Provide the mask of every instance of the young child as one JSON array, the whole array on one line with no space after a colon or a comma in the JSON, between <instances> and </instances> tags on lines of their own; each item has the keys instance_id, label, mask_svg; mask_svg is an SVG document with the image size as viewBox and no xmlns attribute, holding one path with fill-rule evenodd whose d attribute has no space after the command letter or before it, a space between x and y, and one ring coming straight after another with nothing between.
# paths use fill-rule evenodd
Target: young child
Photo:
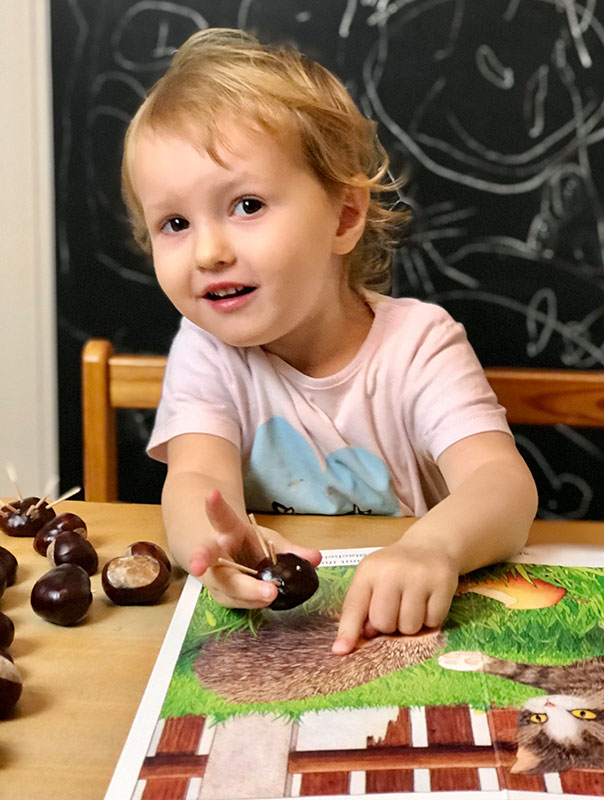
<instances>
[{"instance_id":1,"label":"young child","mask_svg":"<svg viewBox=\"0 0 604 800\"><path fill-rule=\"evenodd\" d=\"M385 206L387 156L375 137L375 125L360 113L342 85L330 72L292 49L264 46L244 31L216 29L197 32L182 46L133 119L127 134L123 166L124 193L139 243L151 250L159 285L184 318L169 355L161 402L149 447L150 455L169 464L161 503L171 552L183 567L202 579L218 602L232 607L263 607L273 602L277 588L219 563L219 557L253 565L262 556L246 511L321 514L369 513L419 517L401 540L366 557L359 565L344 602L334 653L350 653L359 637L397 631L408 634L444 621L461 573L512 556L524 543L537 507L533 479L515 447L505 417L461 328L441 307L411 299L393 299L371 290L387 278L396 229L406 216ZM270 530L277 551L294 551L318 565L321 553L294 545Z\"/></svg>"}]
</instances>

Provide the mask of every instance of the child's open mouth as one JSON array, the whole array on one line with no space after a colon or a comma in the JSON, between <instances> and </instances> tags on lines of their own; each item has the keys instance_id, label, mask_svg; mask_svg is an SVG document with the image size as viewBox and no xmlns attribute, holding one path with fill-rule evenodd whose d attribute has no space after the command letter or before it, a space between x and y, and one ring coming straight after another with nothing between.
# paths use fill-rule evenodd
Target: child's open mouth
<instances>
[{"instance_id":1,"label":"child's open mouth","mask_svg":"<svg viewBox=\"0 0 604 800\"><path fill-rule=\"evenodd\" d=\"M214 289L205 293L204 297L211 301L218 301L240 297L248 294L254 291L256 287L240 285L224 287Z\"/></svg>"}]
</instances>

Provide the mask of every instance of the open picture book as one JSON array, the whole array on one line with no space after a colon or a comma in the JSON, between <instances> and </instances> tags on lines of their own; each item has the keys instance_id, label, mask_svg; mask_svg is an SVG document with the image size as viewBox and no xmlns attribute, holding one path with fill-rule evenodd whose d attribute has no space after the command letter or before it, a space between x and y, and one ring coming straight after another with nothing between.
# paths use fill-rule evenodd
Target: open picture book
<instances>
[{"instance_id":1,"label":"open picture book","mask_svg":"<svg viewBox=\"0 0 604 800\"><path fill-rule=\"evenodd\" d=\"M214 601L196 578L188 578L104 800L262 800L270 798L367 796L377 800L407 796L419 800L437 795L450 800L473 798L604 797L604 548L534 545L513 560L463 576L443 629L422 630L417 636L380 636L363 642L347 657L331 654L341 605L356 565L369 549L324 551L317 592L301 606L287 611L225 609Z\"/></svg>"}]
</instances>

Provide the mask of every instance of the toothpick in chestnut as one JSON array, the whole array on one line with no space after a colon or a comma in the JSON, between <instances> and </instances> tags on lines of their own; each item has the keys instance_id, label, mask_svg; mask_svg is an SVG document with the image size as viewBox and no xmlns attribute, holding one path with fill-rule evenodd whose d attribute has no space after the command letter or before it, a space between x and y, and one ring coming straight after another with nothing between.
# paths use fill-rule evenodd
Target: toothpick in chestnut
<instances>
[{"instance_id":1,"label":"toothpick in chestnut","mask_svg":"<svg viewBox=\"0 0 604 800\"><path fill-rule=\"evenodd\" d=\"M263 581L272 582L277 588L278 594L269 607L274 610L285 610L293 608L301 604L311 597L319 586L319 580L315 568L305 559L293 553L276 553L272 540L267 543L256 522L253 514L248 514L249 519L265 557L258 563L255 570L220 557L219 562L224 566L229 566Z\"/></svg>"}]
</instances>

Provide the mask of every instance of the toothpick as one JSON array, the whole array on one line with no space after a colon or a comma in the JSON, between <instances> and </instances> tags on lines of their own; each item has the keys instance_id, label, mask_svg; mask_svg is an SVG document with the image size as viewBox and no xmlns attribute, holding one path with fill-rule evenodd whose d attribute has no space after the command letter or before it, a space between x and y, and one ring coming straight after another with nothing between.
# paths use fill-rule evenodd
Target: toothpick
<instances>
[{"instance_id":1,"label":"toothpick","mask_svg":"<svg viewBox=\"0 0 604 800\"><path fill-rule=\"evenodd\" d=\"M29 507L26 512L26 516L32 516L34 511L41 507L43 503L47 501L48 497L54 488L59 479L57 476L54 476L48 480L43 493L42 497L38 500L36 504Z\"/></svg>"},{"instance_id":2,"label":"toothpick","mask_svg":"<svg viewBox=\"0 0 604 800\"><path fill-rule=\"evenodd\" d=\"M8 502L4 504L4 508L8 508L11 511L15 513L22 513L16 507L11 504L11 503Z\"/></svg>"},{"instance_id":3,"label":"toothpick","mask_svg":"<svg viewBox=\"0 0 604 800\"><path fill-rule=\"evenodd\" d=\"M17 476L15 468L12 464L6 464L5 468L8 475L9 479L13 485L20 501L24 498L19 487L17 480Z\"/></svg>"},{"instance_id":4,"label":"toothpick","mask_svg":"<svg viewBox=\"0 0 604 800\"><path fill-rule=\"evenodd\" d=\"M258 539L263 553L265 558L269 558L270 555L265 541L262 535L255 519L254 514L248 514L248 518L251 524Z\"/></svg>"},{"instance_id":5,"label":"toothpick","mask_svg":"<svg viewBox=\"0 0 604 800\"><path fill-rule=\"evenodd\" d=\"M218 561L221 565L231 567L236 569L242 572L247 574L256 575L257 571L253 569L230 560L219 557Z\"/></svg>"},{"instance_id":6,"label":"toothpick","mask_svg":"<svg viewBox=\"0 0 604 800\"><path fill-rule=\"evenodd\" d=\"M277 562L275 547L274 544L270 539L268 542L268 546L272 562L274 565L278 563Z\"/></svg>"},{"instance_id":7,"label":"toothpick","mask_svg":"<svg viewBox=\"0 0 604 800\"><path fill-rule=\"evenodd\" d=\"M45 492L43 496L34 504L29 507L26 512L26 516L30 517L33 516L35 510L41 507L44 502L48 499L48 493Z\"/></svg>"},{"instance_id":8,"label":"toothpick","mask_svg":"<svg viewBox=\"0 0 604 800\"><path fill-rule=\"evenodd\" d=\"M9 514L0 509L0 516L4 518L8 518Z\"/></svg>"},{"instance_id":9,"label":"toothpick","mask_svg":"<svg viewBox=\"0 0 604 800\"><path fill-rule=\"evenodd\" d=\"M81 487L76 486L66 492L47 506L47 508L51 508L60 502L61 502L76 494L81 491Z\"/></svg>"},{"instance_id":10,"label":"toothpick","mask_svg":"<svg viewBox=\"0 0 604 800\"><path fill-rule=\"evenodd\" d=\"M30 506L25 513L27 517L32 517L35 511L44 503L48 500L48 496L54 487L55 486L51 486L49 490L47 483L43 496L38 500L35 506Z\"/></svg>"},{"instance_id":11,"label":"toothpick","mask_svg":"<svg viewBox=\"0 0 604 800\"><path fill-rule=\"evenodd\" d=\"M59 481L59 477L56 475L52 475L48 480L44 488L43 493L43 498L40 503L47 499L49 495L53 492Z\"/></svg>"}]
</instances>

